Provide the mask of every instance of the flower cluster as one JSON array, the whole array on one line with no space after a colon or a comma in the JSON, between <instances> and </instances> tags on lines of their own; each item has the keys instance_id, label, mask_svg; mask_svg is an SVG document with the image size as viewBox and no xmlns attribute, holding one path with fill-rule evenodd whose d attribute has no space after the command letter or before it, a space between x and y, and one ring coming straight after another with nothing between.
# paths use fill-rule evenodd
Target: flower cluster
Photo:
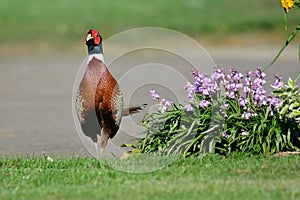
<instances>
[{"instance_id":1,"label":"flower cluster","mask_svg":"<svg viewBox=\"0 0 300 200\"><path fill-rule=\"evenodd\" d=\"M202 97L197 104L201 108L208 107L213 102L215 95L220 95L223 90L224 92L223 96L228 100L236 100L243 109L242 117L246 119L257 116L257 115L250 104L257 106L267 105L272 113L276 110L276 108L282 104L281 99L268 93L264 88L266 75L259 66L255 71L250 71L244 74L241 73L234 69L230 69L230 73L226 74L224 69L219 69L214 66L212 75L202 74L195 70L191 70L194 77L194 83L187 82L185 89L187 92L188 103L184 107L186 111L193 111L194 107L191 105L196 103L195 99L195 95L198 95ZM163 113L172 105L172 101L165 98L160 98L156 90L150 90L150 94L154 101L158 102L159 106L159 111ZM282 78L274 73L275 83L271 86L276 89L280 89L282 86ZM225 109L229 106L224 103L223 108ZM224 111L224 115L226 118L226 114Z\"/></svg>"},{"instance_id":2,"label":"flower cluster","mask_svg":"<svg viewBox=\"0 0 300 200\"><path fill-rule=\"evenodd\" d=\"M160 98L159 94L154 90L150 90L150 94L157 103L159 111L146 116L142 122L146 129L146 137L139 142L140 152L152 153L157 152L168 155L180 153L183 157L199 155L206 146L202 145L207 141L210 140L209 147L211 152L226 154L234 152L246 152L258 154L259 153L267 154L285 151L299 150L300 146L299 129L300 114L299 116L299 96L297 87L292 79L288 80L288 85L282 83L282 77L274 74L275 80L272 92L266 89L266 73L259 67L255 70L241 73L231 68L228 72L223 69L219 69L215 66L211 75L203 74L198 71L193 70L194 81L186 84L185 89L187 92L187 103L183 108L183 105L177 105L169 100L164 98ZM217 137L212 138L212 134Z\"/></svg>"},{"instance_id":3,"label":"flower cluster","mask_svg":"<svg viewBox=\"0 0 300 200\"><path fill-rule=\"evenodd\" d=\"M250 71L244 74L241 73L234 69L230 69L230 73L226 74L224 69L219 69L214 66L213 72L211 76L205 75L207 74L202 74L195 70L192 71L195 81L192 85L189 81L185 87L188 94L187 96L190 103L194 103L194 95L200 95L204 98L200 102L199 106L202 108L206 107L213 102L213 97L219 94L220 97L220 91L224 91L224 97L229 100L237 100L239 104L243 109L242 118L248 119L253 116L258 116L254 111L250 105L251 102L255 106L259 106L268 105L271 113L282 103L279 98L271 94L267 94L267 91L264 89L266 75L259 66L255 71ZM282 85L282 78L275 74L275 82L273 86L274 88L279 89ZM190 111L194 109L189 103L185 105L185 110ZM226 105L223 105L224 109L226 109Z\"/></svg>"},{"instance_id":4,"label":"flower cluster","mask_svg":"<svg viewBox=\"0 0 300 200\"><path fill-rule=\"evenodd\" d=\"M171 107L173 103L172 102L171 100L164 98L162 98L160 99L159 95L156 90L150 90L150 94L153 100L157 102L158 102L159 106L159 110L162 114L163 113L167 110L167 108Z\"/></svg>"},{"instance_id":5,"label":"flower cluster","mask_svg":"<svg viewBox=\"0 0 300 200\"><path fill-rule=\"evenodd\" d=\"M230 74L225 76L224 80L221 81L223 81L223 85L225 89L226 92L225 93L226 96L232 99L236 99L239 95L239 89L243 87L243 84L239 82L243 77L243 75L235 70L234 69L230 69Z\"/></svg>"},{"instance_id":6,"label":"flower cluster","mask_svg":"<svg viewBox=\"0 0 300 200\"><path fill-rule=\"evenodd\" d=\"M210 101L208 101L209 97L214 96L220 89L219 85L220 81L224 79L225 75L224 69L220 69L214 68L214 72L210 77L206 74L202 74L195 70L191 70L194 77L195 82L192 84L188 81L184 89L187 91L188 102L185 106L186 111L190 111L194 110L190 103L195 103L194 100L194 96L195 94L205 96L203 97L205 98L200 101L199 105L202 109L210 105Z\"/></svg>"}]
</instances>

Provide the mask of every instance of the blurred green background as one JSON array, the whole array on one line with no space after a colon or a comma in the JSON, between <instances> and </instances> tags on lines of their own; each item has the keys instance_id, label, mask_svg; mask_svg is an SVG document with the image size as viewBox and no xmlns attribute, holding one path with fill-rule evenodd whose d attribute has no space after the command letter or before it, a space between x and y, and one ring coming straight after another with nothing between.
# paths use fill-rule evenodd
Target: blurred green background
<instances>
[{"instance_id":1,"label":"blurred green background","mask_svg":"<svg viewBox=\"0 0 300 200\"><path fill-rule=\"evenodd\" d=\"M203 37L207 37L214 41L220 41L231 35L254 35L253 40L261 34L268 34L275 38L279 37L286 38L289 34L284 32L284 19L283 10L281 6L280 0L261 0L257 1L251 0L213 0L154 0L150 1L144 0L90 0L86 1L76 0L1 0L0 13L0 40L1 44L11 44L16 43L31 44L37 42L42 42L60 46L65 46L71 42L83 40L86 29L91 28L99 29L103 36L105 38L125 30L138 27L149 26L155 26L169 28L182 32L195 38ZM289 16L290 32L299 21L299 17L295 11L291 10Z\"/></svg>"}]
</instances>

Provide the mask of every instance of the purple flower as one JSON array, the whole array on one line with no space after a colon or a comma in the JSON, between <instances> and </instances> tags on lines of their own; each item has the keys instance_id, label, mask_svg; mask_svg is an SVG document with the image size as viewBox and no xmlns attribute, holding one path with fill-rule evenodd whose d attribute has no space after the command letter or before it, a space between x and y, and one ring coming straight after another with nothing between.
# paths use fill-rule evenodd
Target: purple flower
<instances>
[{"instance_id":1,"label":"purple flower","mask_svg":"<svg viewBox=\"0 0 300 200\"><path fill-rule=\"evenodd\" d=\"M242 77L243 79L243 74L239 73L238 71L234 69L230 69L230 73L232 73L227 77L230 79L234 82L238 82Z\"/></svg>"},{"instance_id":2,"label":"purple flower","mask_svg":"<svg viewBox=\"0 0 300 200\"><path fill-rule=\"evenodd\" d=\"M257 95L256 94L260 95L265 94L265 90L263 89L263 85L267 82L263 79L267 76L266 75L264 72L262 72L260 68L257 68L257 69L254 74L255 78L256 77L252 84L252 91L253 95ZM263 103L258 99L262 99L256 97L256 100L258 100L256 103Z\"/></svg>"},{"instance_id":3,"label":"purple flower","mask_svg":"<svg viewBox=\"0 0 300 200\"><path fill-rule=\"evenodd\" d=\"M202 88L201 92L202 91L201 93L206 96L210 95L209 94L209 92L208 88L204 88L206 87Z\"/></svg>"},{"instance_id":4,"label":"purple flower","mask_svg":"<svg viewBox=\"0 0 300 200\"><path fill-rule=\"evenodd\" d=\"M230 136L225 132L224 132L220 135L224 138L228 138Z\"/></svg>"},{"instance_id":5,"label":"purple flower","mask_svg":"<svg viewBox=\"0 0 300 200\"><path fill-rule=\"evenodd\" d=\"M223 111L220 111L224 118L227 118L228 116L226 112L222 110Z\"/></svg>"},{"instance_id":6,"label":"purple flower","mask_svg":"<svg viewBox=\"0 0 300 200\"><path fill-rule=\"evenodd\" d=\"M230 97L228 98L234 99L239 96L239 91L242 87L243 89L243 83L241 83L242 78L243 80L244 75L233 69L230 69L230 74L225 76L225 78L223 82L223 85L225 89L225 96Z\"/></svg>"},{"instance_id":7,"label":"purple flower","mask_svg":"<svg viewBox=\"0 0 300 200\"><path fill-rule=\"evenodd\" d=\"M205 100L201 100L200 105L201 108L207 107L210 103L209 101Z\"/></svg>"},{"instance_id":8,"label":"purple flower","mask_svg":"<svg viewBox=\"0 0 300 200\"><path fill-rule=\"evenodd\" d=\"M225 95L230 98L233 99L235 99L235 93L232 91L228 92L226 92Z\"/></svg>"},{"instance_id":9,"label":"purple flower","mask_svg":"<svg viewBox=\"0 0 300 200\"><path fill-rule=\"evenodd\" d=\"M266 98L265 96L266 92L263 87L263 86L266 82L265 80L266 74L263 72L262 72L260 67L258 67L256 71L253 74L254 78L255 78L253 82L251 82L250 77L250 72L249 75L246 75L247 82L245 79L245 85L250 86L250 88L246 87L244 87L244 91L247 97L250 97L251 93L254 101L255 106L256 105L265 105L266 103Z\"/></svg>"},{"instance_id":10,"label":"purple flower","mask_svg":"<svg viewBox=\"0 0 300 200\"><path fill-rule=\"evenodd\" d=\"M258 116L258 114L254 112L251 112L251 116L256 117L254 116Z\"/></svg>"},{"instance_id":11,"label":"purple flower","mask_svg":"<svg viewBox=\"0 0 300 200\"><path fill-rule=\"evenodd\" d=\"M272 86L276 89L280 89L283 85L282 81L282 77L281 77L276 74L274 74L275 80L274 86L273 84Z\"/></svg>"},{"instance_id":12,"label":"purple flower","mask_svg":"<svg viewBox=\"0 0 300 200\"><path fill-rule=\"evenodd\" d=\"M191 102L195 101L194 100L194 95L195 89L194 85L193 85L189 82L188 81L185 87L184 86L185 89L188 93L187 98L188 96L188 101Z\"/></svg>"},{"instance_id":13,"label":"purple flower","mask_svg":"<svg viewBox=\"0 0 300 200\"><path fill-rule=\"evenodd\" d=\"M167 109L169 107L172 105L172 101L164 98L162 98L159 102L159 111L162 113L164 113ZM155 91L157 90L150 90L150 94L154 101L160 100L158 99L160 98L157 92Z\"/></svg>"},{"instance_id":14,"label":"purple flower","mask_svg":"<svg viewBox=\"0 0 300 200\"><path fill-rule=\"evenodd\" d=\"M257 113L254 112L254 110L248 107L247 109L249 116L257 116Z\"/></svg>"},{"instance_id":15,"label":"purple flower","mask_svg":"<svg viewBox=\"0 0 300 200\"><path fill-rule=\"evenodd\" d=\"M282 105L282 103L283 103L281 99L277 97L273 97L270 93L267 98L267 102L271 111L272 116L274 113L273 113L278 107Z\"/></svg>"},{"instance_id":16,"label":"purple flower","mask_svg":"<svg viewBox=\"0 0 300 200\"><path fill-rule=\"evenodd\" d=\"M257 78L252 82L258 84L258 85L262 85L266 83L266 81L264 80L266 76L267 75L263 72L262 72L260 67L259 66L255 72L254 71L254 76Z\"/></svg>"},{"instance_id":17,"label":"purple flower","mask_svg":"<svg viewBox=\"0 0 300 200\"><path fill-rule=\"evenodd\" d=\"M163 98L162 100L161 98L161 102L164 106L169 107L172 105L172 101L168 99Z\"/></svg>"},{"instance_id":18,"label":"purple flower","mask_svg":"<svg viewBox=\"0 0 300 200\"><path fill-rule=\"evenodd\" d=\"M198 93L206 96L210 95L211 90L210 85L211 87L211 82L210 78L204 77L203 78L199 84L200 84L198 88L198 92L197 90Z\"/></svg>"},{"instance_id":19,"label":"purple flower","mask_svg":"<svg viewBox=\"0 0 300 200\"><path fill-rule=\"evenodd\" d=\"M206 74L200 74L198 71L194 70L192 72L195 82L193 86L194 88L194 93L206 96L214 95L213 94L220 90L219 85L218 85L224 75L222 71L220 70L215 69L215 70L212 76L210 77ZM190 87L186 87L187 89Z\"/></svg>"},{"instance_id":20,"label":"purple flower","mask_svg":"<svg viewBox=\"0 0 300 200\"><path fill-rule=\"evenodd\" d=\"M153 100L155 101L159 99L159 96L157 92L155 91L157 90L150 90L150 94Z\"/></svg>"},{"instance_id":21,"label":"purple flower","mask_svg":"<svg viewBox=\"0 0 300 200\"><path fill-rule=\"evenodd\" d=\"M266 75L265 73L261 71L261 67L258 67L256 71L254 73L255 77L263 79L267 76Z\"/></svg>"},{"instance_id":22,"label":"purple flower","mask_svg":"<svg viewBox=\"0 0 300 200\"><path fill-rule=\"evenodd\" d=\"M255 102L253 103L258 104L266 105L264 104L266 104L265 99L265 95L266 91L264 90L262 86L258 86L258 87L252 89L252 93L254 97Z\"/></svg>"},{"instance_id":23,"label":"purple flower","mask_svg":"<svg viewBox=\"0 0 300 200\"><path fill-rule=\"evenodd\" d=\"M236 91L237 90L243 87L243 84L241 83L237 83L235 86Z\"/></svg>"},{"instance_id":24,"label":"purple flower","mask_svg":"<svg viewBox=\"0 0 300 200\"><path fill-rule=\"evenodd\" d=\"M262 95L263 95L267 92L261 87L256 88L255 90L253 90L255 94Z\"/></svg>"},{"instance_id":25,"label":"purple flower","mask_svg":"<svg viewBox=\"0 0 300 200\"><path fill-rule=\"evenodd\" d=\"M246 136L250 134L249 133L243 129L240 130L242 131L241 134L242 136Z\"/></svg>"},{"instance_id":26,"label":"purple flower","mask_svg":"<svg viewBox=\"0 0 300 200\"><path fill-rule=\"evenodd\" d=\"M257 116L257 113L253 112L248 112L244 111L242 115L243 118L248 119L251 117L253 117Z\"/></svg>"},{"instance_id":27,"label":"purple flower","mask_svg":"<svg viewBox=\"0 0 300 200\"><path fill-rule=\"evenodd\" d=\"M223 68L222 69L218 69L215 67L214 66L213 73L211 76L211 79L216 82L221 81L223 81L225 77L225 72Z\"/></svg>"},{"instance_id":28,"label":"purple flower","mask_svg":"<svg viewBox=\"0 0 300 200\"><path fill-rule=\"evenodd\" d=\"M254 103L256 104L260 104L265 105L266 103L265 99L265 95L257 93L254 95L255 102Z\"/></svg>"},{"instance_id":29,"label":"purple flower","mask_svg":"<svg viewBox=\"0 0 300 200\"><path fill-rule=\"evenodd\" d=\"M253 82L253 86L256 87L263 86L266 82L264 79L260 78L256 78Z\"/></svg>"},{"instance_id":30,"label":"purple flower","mask_svg":"<svg viewBox=\"0 0 300 200\"><path fill-rule=\"evenodd\" d=\"M227 85L226 84L226 89L231 90L235 92L236 92L240 89L238 88L242 88L243 84L239 83L231 82L233 83L231 83Z\"/></svg>"},{"instance_id":31,"label":"purple flower","mask_svg":"<svg viewBox=\"0 0 300 200\"><path fill-rule=\"evenodd\" d=\"M245 85L250 86L251 84L251 76L252 72L250 71L245 74L246 76L245 81Z\"/></svg>"},{"instance_id":32,"label":"purple flower","mask_svg":"<svg viewBox=\"0 0 300 200\"><path fill-rule=\"evenodd\" d=\"M194 84L193 86L190 82L187 82L185 87L183 88L189 93L193 93L195 90Z\"/></svg>"},{"instance_id":33,"label":"purple flower","mask_svg":"<svg viewBox=\"0 0 300 200\"><path fill-rule=\"evenodd\" d=\"M251 91L251 90L248 86L244 86L243 91L248 98L249 96L249 95Z\"/></svg>"},{"instance_id":34,"label":"purple flower","mask_svg":"<svg viewBox=\"0 0 300 200\"><path fill-rule=\"evenodd\" d=\"M249 113L245 111L244 111L242 115L243 118L248 119L249 119L250 115L250 113Z\"/></svg>"},{"instance_id":35,"label":"purple flower","mask_svg":"<svg viewBox=\"0 0 300 200\"><path fill-rule=\"evenodd\" d=\"M186 104L184 107L186 111L193 111L195 109L190 105L192 104Z\"/></svg>"},{"instance_id":36,"label":"purple flower","mask_svg":"<svg viewBox=\"0 0 300 200\"><path fill-rule=\"evenodd\" d=\"M276 108L282 105L282 103L283 103L281 99L277 97L274 97L273 99L272 97L271 104L272 105L276 106L274 107Z\"/></svg>"},{"instance_id":37,"label":"purple flower","mask_svg":"<svg viewBox=\"0 0 300 200\"><path fill-rule=\"evenodd\" d=\"M239 98L239 102L240 106L244 107L248 104L248 100L241 96Z\"/></svg>"},{"instance_id":38,"label":"purple flower","mask_svg":"<svg viewBox=\"0 0 300 200\"><path fill-rule=\"evenodd\" d=\"M232 77L234 81L237 81L241 79L242 77L243 79L243 75L242 74L237 72L236 70Z\"/></svg>"},{"instance_id":39,"label":"purple flower","mask_svg":"<svg viewBox=\"0 0 300 200\"><path fill-rule=\"evenodd\" d=\"M169 107L172 105L172 101L164 98L159 102L159 111L162 113L164 113L167 109Z\"/></svg>"},{"instance_id":40,"label":"purple flower","mask_svg":"<svg viewBox=\"0 0 300 200\"><path fill-rule=\"evenodd\" d=\"M159 105L159 111L162 113L164 113L167 109L166 105L165 107L161 102Z\"/></svg>"}]
</instances>

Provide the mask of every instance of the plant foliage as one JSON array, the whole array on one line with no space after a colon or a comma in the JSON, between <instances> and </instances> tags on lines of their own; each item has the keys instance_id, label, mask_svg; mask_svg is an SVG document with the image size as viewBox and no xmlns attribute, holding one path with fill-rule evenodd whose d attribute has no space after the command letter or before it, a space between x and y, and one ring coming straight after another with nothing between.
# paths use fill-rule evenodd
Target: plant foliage
<instances>
[{"instance_id":1,"label":"plant foliage","mask_svg":"<svg viewBox=\"0 0 300 200\"><path fill-rule=\"evenodd\" d=\"M265 79L266 75L260 68L243 74L233 69L227 75L223 69L214 68L213 74L209 76L205 74L201 74L197 71L193 71L195 83L187 83L186 88L188 94L188 103L185 105L176 105L167 99L159 97L158 93L154 89L150 92L153 99L158 102L159 110L155 113L146 115L142 122L145 128L146 137L140 140L137 146L138 152L147 153L157 153L165 155L178 154L182 155L183 157L196 156L204 152L213 152L223 154L228 154L234 152L239 152L255 154L272 154L283 151L292 151L299 150L300 146L299 122L300 116L300 99L297 86L291 78L285 86L280 76L275 75L275 83L271 86L275 89L269 94L264 88L266 83Z\"/></svg>"}]
</instances>

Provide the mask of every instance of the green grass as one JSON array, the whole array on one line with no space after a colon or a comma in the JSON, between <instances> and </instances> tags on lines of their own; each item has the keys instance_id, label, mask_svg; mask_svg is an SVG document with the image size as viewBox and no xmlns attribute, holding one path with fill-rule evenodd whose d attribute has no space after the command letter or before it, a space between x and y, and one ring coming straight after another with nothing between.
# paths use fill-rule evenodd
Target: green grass
<instances>
[{"instance_id":1,"label":"green grass","mask_svg":"<svg viewBox=\"0 0 300 200\"><path fill-rule=\"evenodd\" d=\"M41 157L37 158L16 157L12 158L4 157L0 158L0 199L256 199L300 199L300 156L295 155L282 157L244 156L240 155L230 156L227 158L215 155L202 158L180 159L167 167L155 172L140 174L135 174L118 171L104 166L100 161L90 158L54 158L54 162L50 162L45 158Z\"/></svg>"},{"instance_id":2,"label":"green grass","mask_svg":"<svg viewBox=\"0 0 300 200\"><path fill-rule=\"evenodd\" d=\"M244 1L236 0L227 1L219 0L203 0L199 1L193 0L178 1L170 0L155 0L151 1L139 0L127 1L129 0L91 0L83 2L79 0L17 0L13 1L9 0L2 0L0 8L0 42L14 43L27 42L33 43L39 41L58 44L60 43L65 44L70 41L82 39L86 29L93 27L99 29L105 38L125 30L132 28L148 26L156 26L169 28L177 30L189 35L194 36L212 35L227 36L228 34L241 33L266 32L272 33L284 31L284 23L283 10L280 4L280 0L269 1L271 0L258 1L248 0ZM292 9L289 13L291 27L299 22L299 17Z\"/></svg>"}]
</instances>

